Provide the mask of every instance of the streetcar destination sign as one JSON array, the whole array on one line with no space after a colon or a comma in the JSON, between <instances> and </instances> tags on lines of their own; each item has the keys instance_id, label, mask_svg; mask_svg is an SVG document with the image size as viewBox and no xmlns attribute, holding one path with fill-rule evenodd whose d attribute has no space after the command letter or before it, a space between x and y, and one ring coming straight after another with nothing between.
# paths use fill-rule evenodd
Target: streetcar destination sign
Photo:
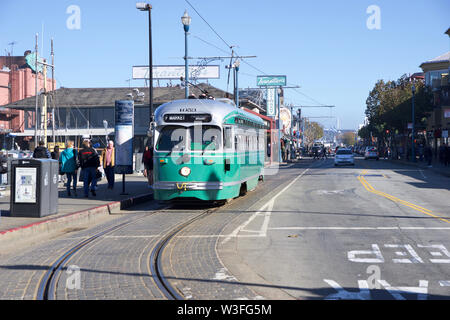
<instances>
[{"instance_id":1,"label":"streetcar destination sign","mask_svg":"<svg viewBox=\"0 0 450 320\"><path fill-rule=\"evenodd\" d=\"M268 76L257 76L257 86L286 86L286 76L282 75L272 75Z\"/></svg>"}]
</instances>

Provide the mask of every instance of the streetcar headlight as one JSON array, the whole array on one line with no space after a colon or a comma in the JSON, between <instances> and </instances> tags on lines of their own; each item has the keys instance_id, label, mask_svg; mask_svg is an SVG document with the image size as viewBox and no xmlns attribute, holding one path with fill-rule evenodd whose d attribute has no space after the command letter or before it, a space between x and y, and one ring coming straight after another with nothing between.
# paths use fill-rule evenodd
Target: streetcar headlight
<instances>
[{"instance_id":1,"label":"streetcar headlight","mask_svg":"<svg viewBox=\"0 0 450 320\"><path fill-rule=\"evenodd\" d=\"M183 167L182 169L181 167L180 174L186 177L191 173L191 169L187 167Z\"/></svg>"}]
</instances>

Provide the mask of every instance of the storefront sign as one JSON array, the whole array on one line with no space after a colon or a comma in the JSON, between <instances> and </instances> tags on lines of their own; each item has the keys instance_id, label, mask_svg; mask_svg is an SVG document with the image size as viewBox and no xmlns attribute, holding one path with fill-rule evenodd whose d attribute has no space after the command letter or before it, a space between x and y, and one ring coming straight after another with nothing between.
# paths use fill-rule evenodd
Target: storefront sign
<instances>
[{"instance_id":1,"label":"storefront sign","mask_svg":"<svg viewBox=\"0 0 450 320\"><path fill-rule=\"evenodd\" d=\"M257 86L286 86L286 76L282 75L274 76L270 75L272 76L257 76Z\"/></svg>"},{"instance_id":2,"label":"storefront sign","mask_svg":"<svg viewBox=\"0 0 450 320\"><path fill-rule=\"evenodd\" d=\"M133 174L133 147L134 125L134 101L130 100L116 100L115 103L115 173L122 174Z\"/></svg>"},{"instance_id":3,"label":"storefront sign","mask_svg":"<svg viewBox=\"0 0 450 320\"><path fill-rule=\"evenodd\" d=\"M174 79L180 80L180 78L185 76L185 65L176 66L164 65L158 66L153 66L153 79L167 80ZM189 66L189 78L202 79L220 79L220 72L219 65L207 65L205 66ZM148 66L132 66L132 79L149 79L149 70Z\"/></svg>"},{"instance_id":4,"label":"storefront sign","mask_svg":"<svg viewBox=\"0 0 450 320\"><path fill-rule=\"evenodd\" d=\"M267 104L267 116L272 116L273 118L276 114L275 92L277 90L274 88L267 88L267 96L266 100Z\"/></svg>"}]
</instances>

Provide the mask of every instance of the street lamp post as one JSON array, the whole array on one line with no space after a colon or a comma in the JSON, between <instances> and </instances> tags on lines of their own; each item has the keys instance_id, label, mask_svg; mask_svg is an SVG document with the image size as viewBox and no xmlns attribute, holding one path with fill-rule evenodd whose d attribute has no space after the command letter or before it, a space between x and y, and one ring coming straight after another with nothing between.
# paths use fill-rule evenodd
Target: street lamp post
<instances>
[{"instance_id":1,"label":"street lamp post","mask_svg":"<svg viewBox=\"0 0 450 320\"><path fill-rule=\"evenodd\" d=\"M150 120L151 123L154 119L153 100L153 73L152 52L152 39L151 18L151 11L152 7L150 4L143 2L138 2L140 3L136 3L136 8L141 11L148 11L149 29L149 92Z\"/></svg>"},{"instance_id":2,"label":"street lamp post","mask_svg":"<svg viewBox=\"0 0 450 320\"><path fill-rule=\"evenodd\" d=\"M414 139L415 133L415 108L414 104L415 96L415 87L414 82L411 88L412 92L412 137L411 139L412 147L411 151L412 155L412 161L414 162L416 161L415 152L415 143Z\"/></svg>"},{"instance_id":3,"label":"street lamp post","mask_svg":"<svg viewBox=\"0 0 450 320\"><path fill-rule=\"evenodd\" d=\"M238 74L239 70L240 62L239 60L236 60L234 64L235 74L235 103L238 108L239 106L239 93L238 78Z\"/></svg>"},{"instance_id":4,"label":"street lamp post","mask_svg":"<svg viewBox=\"0 0 450 320\"><path fill-rule=\"evenodd\" d=\"M277 89L277 98L278 96L277 103L278 121L278 137L279 141L278 142L280 147L279 148L279 161L281 164L282 160L281 139L282 135L281 133L282 127L280 108L280 105L281 87Z\"/></svg>"},{"instance_id":5,"label":"street lamp post","mask_svg":"<svg viewBox=\"0 0 450 320\"><path fill-rule=\"evenodd\" d=\"M186 9L185 12L181 19L184 28L185 34L185 58L184 56L185 62L185 98L188 99L189 91L188 83L189 79L189 75L188 56L188 33L191 20L191 18L188 14Z\"/></svg>"}]
</instances>

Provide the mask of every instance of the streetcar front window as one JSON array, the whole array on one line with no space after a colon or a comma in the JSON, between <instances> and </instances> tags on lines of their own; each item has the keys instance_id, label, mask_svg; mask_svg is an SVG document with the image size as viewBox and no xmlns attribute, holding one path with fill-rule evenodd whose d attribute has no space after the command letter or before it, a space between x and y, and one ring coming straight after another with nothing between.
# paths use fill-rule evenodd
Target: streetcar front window
<instances>
[{"instance_id":1,"label":"streetcar front window","mask_svg":"<svg viewBox=\"0 0 450 320\"><path fill-rule=\"evenodd\" d=\"M213 151L221 149L222 140L222 136L220 127L214 126L203 125L201 126L193 126L189 127L190 137L190 149L193 151Z\"/></svg>"},{"instance_id":2,"label":"streetcar front window","mask_svg":"<svg viewBox=\"0 0 450 320\"><path fill-rule=\"evenodd\" d=\"M186 137L187 133L185 127L177 126L165 126L161 131L158 141L156 145L156 151L182 151L186 149Z\"/></svg>"}]
</instances>

